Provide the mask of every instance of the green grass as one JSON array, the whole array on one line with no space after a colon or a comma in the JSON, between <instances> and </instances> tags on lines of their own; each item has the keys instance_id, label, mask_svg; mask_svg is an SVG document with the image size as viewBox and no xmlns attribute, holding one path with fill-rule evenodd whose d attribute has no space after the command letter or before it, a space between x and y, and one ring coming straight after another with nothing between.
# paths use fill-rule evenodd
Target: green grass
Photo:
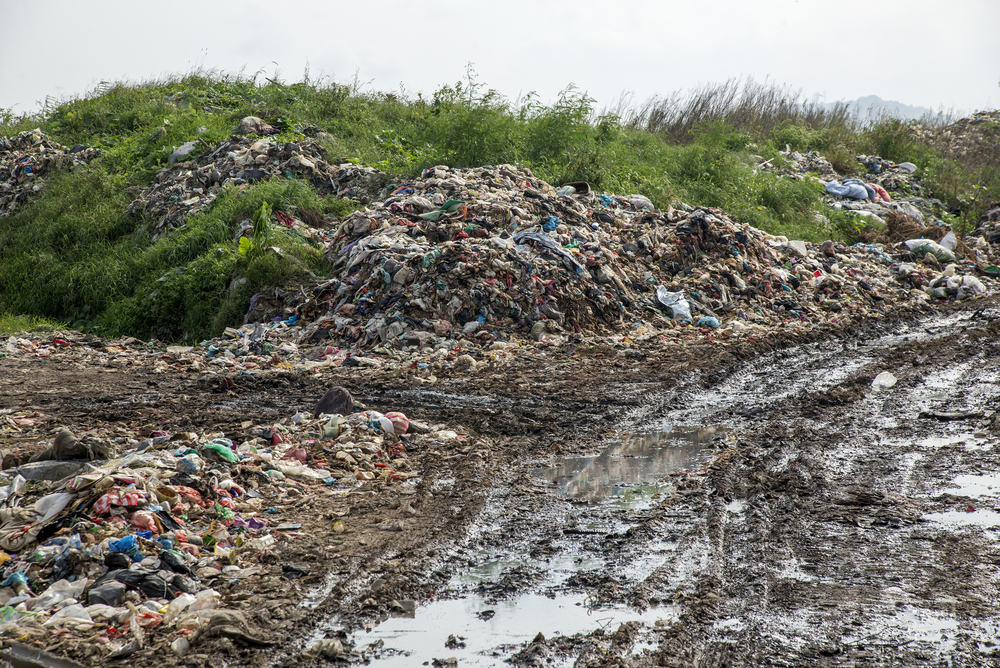
<instances>
[{"instance_id":1,"label":"green grass","mask_svg":"<svg viewBox=\"0 0 1000 668\"><path fill-rule=\"evenodd\" d=\"M571 85L550 105L531 95L515 103L478 83L472 71L466 81L442 87L429 98L371 92L329 81L257 84L245 76L201 72L147 83L103 85L82 98L52 103L36 115L20 116L0 110L0 137L38 126L67 147L79 143L103 148L103 156L86 170L55 176L31 204L0 223L0 313L39 316L110 335L156 336L165 340L194 340L217 334L227 325L240 324L252 294L308 271L323 272L319 249L275 227L271 243L285 250L285 259L270 253L241 253L233 237L237 225L266 204L276 209L291 205L344 215L356 206L350 202L318 197L307 184L296 181L273 181L223 193L211 207L162 239L151 238L146 221L126 213L134 197L165 164L174 147L200 137L208 146L228 137L242 116L257 115L282 129L281 139L299 139L314 126L334 137L321 140L334 157L354 159L405 179L439 163L463 168L517 162L553 184L586 180L598 191L645 194L660 208L678 202L722 208L737 219L773 233L806 240L858 240L862 222L823 207L818 185L755 170L756 155L774 159L786 147L823 152L841 173L857 172L856 153L867 153L917 164L925 177L924 196L941 198L963 224L972 224L990 201L1000 199L1000 160L985 148L972 158L954 154L917 135L906 124L886 118L860 128L843 113L797 105L786 89L747 86L741 98L733 86L701 89L685 106L663 99L634 110L598 113L591 98ZM829 225L817 225L817 213L827 217Z\"/></svg>"},{"instance_id":2,"label":"green grass","mask_svg":"<svg viewBox=\"0 0 1000 668\"><path fill-rule=\"evenodd\" d=\"M0 334L18 334L48 332L67 328L68 325L44 318L27 315L22 315L0 314Z\"/></svg>"},{"instance_id":3,"label":"green grass","mask_svg":"<svg viewBox=\"0 0 1000 668\"><path fill-rule=\"evenodd\" d=\"M191 216L184 226L153 242L144 226L126 215L127 189L100 167L86 173L66 173L52 183L37 203L0 225L0 289L5 313L29 313L70 322L74 327L114 335L156 336L165 340L193 340L216 334L227 326L240 324L251 295L260 290L307 271L322 271L321 250L296 238L280 227L273 228L269 244L282 248L287 258L266 252L249 259L239 252L234 236L240 221L250 218L266 201L277 210L291 205L323 211L338 206L318 197L309 186L299 181L267 181L239 190L225 190L207 213Z\"/></svg>"}]
</instances>

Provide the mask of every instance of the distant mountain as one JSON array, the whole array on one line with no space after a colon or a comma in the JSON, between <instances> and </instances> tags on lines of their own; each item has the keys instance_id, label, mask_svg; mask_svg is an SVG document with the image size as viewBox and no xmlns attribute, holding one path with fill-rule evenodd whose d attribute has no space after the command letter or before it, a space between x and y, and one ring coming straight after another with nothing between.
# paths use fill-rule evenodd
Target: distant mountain
<instances>
[{"instance_id":1,"label":"distant mountain","mask_svg":"<svg viewBox=\"0 0 1000 668\"><path fill-rule=\"evenodd\" d=\"M926 115L933 115L937 113L931 108L907 105L899 102L884 100L875 95L868 95L852 101L824 102L818 106L831 109L834 105L846 103L850 112L862 118L874 117L884 113L903 119L918 119Z\"/></svg>"}]
</instances>

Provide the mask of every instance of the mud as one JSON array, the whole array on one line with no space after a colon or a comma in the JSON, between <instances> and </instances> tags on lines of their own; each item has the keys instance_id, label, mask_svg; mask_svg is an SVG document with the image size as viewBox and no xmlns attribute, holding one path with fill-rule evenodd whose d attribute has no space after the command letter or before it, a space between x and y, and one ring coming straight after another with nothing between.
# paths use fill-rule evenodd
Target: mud
<instances>
[{"instance_id":1,"label":"mud","mask_svg":"<svg viewBox=\"0 0 1000 668\"><path fill-rule=\"evenodd\" d=\"M237 377L230 387L197 376L14 358L1 361L0 409L33 409L40 429L115 424L127 429L209 430L240 434L249 414L271 422L311 407L329 384L343 384L370 407L402 410L413 419L468 426L469 441L413 452L420 478L391 489L370 485L285 502L281 520L303 525L281 537L281 561L260 564L260 573L220 586L226 607L240 612L279 644L261 649L224 637L207 640L182 660L153 647L130 660L195 665L302 666L367 661L373 666L414 665L458 659L458 665L697 666L818 665L995 665L998 660L997 566L1000 562L1000 496L997 403L999 308L982 300L973 308L938 311L907 322L884 323L853 334L818 334L806 343L772 339L738 346L711 343L646 350L641 357L555 349L524 356L522 368L501 374L453 375L430 390L405 378L374 377L344 368ZM303 651L321 639L340 639L345 654L310 659ZM86 662L93 659L76 641L55 639L45 648ZM876 392L870 383L881 370L895 374L897 385ZM350 532L332 535L331 523L349 517ZM309 572L290 579L283 563ZM33 443L8 442L4 447L30 449Z\"/></svg>"}]
</instances>

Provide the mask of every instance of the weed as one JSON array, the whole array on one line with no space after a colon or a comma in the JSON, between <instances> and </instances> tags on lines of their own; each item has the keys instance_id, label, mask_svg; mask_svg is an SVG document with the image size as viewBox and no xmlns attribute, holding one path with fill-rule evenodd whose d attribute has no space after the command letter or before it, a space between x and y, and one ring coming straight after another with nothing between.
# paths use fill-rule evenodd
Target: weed
<instances>
[{"instance_id":1,"label":"weed","mask_svg":"<svg viewBox=\"0 0 1000 668\"><path fill-rule=\"evenodd\" d=\"M20 315L0 314L0 334L17 334L33 332L48 332L69 327L65 323L61 323L53 320L27 315Z\"/></svg>"}]
</instances>

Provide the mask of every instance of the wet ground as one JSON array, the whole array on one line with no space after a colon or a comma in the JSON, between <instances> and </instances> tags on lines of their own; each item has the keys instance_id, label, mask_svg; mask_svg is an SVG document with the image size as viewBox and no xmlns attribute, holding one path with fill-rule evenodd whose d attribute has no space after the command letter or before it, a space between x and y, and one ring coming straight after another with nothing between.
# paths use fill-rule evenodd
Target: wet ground
<instances>
[{"instance_id":1,"label":"wet ground","mask_svg":"<svg viewBox=\"0 0 1000 668\"><path fill-rule=\"evenodd\" d=\"M302 534L284 546L287 561L309 564L311 575L293 583L249 580L226 590L228 605L254 612L256 622L284 639L275 651L207 645L191 665L310 665L300 652L322 638L340 640L347 654L312 663L368 662L373 666L447 665L596 666L998 665L998 575L1000 556L1000 455L997 420L1000 308L982 303L847 335L817 336L812 343L740 347L719 345L649 351L645 359L560 357L556 351L505 374L446 378L432 390L397 379L341 374L337 379L374 408L402 410L416 419L467 424L473 445L433 447L418 453L421 478L390 491L360 487L349 494L317 499L301 512ZM330 378L307 373L252 379L225 392L193 377L108 374L67 366L29 374L12 362L4 372L20 381L0 393L5 405L33 405L56 421L130 421L237 429L246 407L279 417L310 404ZM332 537L328 526L337 517L347 517L352 531ZM897 381L892 387L872 388L874 377L888 370Z\"/></svg>"},{"instance_id":2,"label":"wet ground","mask_svg":"<svg viewBox=\"0 0 1000 668\"><path fill-rule=\"evenodd\" d=\"M1000 479L993 416L997 400L997 311L938 314L864 337L829 340L781 350L733 367L708 383L696 372L669 390L644 392L626 412L621 435L591 452L524 461L511 486L497 485L464 538L441 550L438 567L446 576L432 599L420 603L412 617L400 616L351 633L347 639L373 666L414 665L457 658L459 665L497 665L505 659L523 665L996 665L1000 612L995 605L1000 557ZM871 381L885 370L898 380L891 388L874 389Z\"/></svg>"}]
</instances>

